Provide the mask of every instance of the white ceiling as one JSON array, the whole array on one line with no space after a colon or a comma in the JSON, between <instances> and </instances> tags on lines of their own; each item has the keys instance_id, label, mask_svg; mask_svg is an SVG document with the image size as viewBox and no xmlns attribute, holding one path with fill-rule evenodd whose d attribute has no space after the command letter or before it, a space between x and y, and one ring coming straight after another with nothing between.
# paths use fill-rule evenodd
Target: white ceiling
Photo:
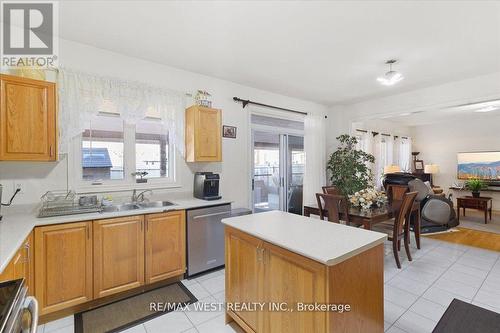
<instances>
[{"instance_id":1,"label":"white ceiling","mask_svg":"<svg viewBox=\"0 0 500 333\"><path fill-rule=\"evenodd\" d=\"M319 1L250 1L190 2L158 1L65 1L60 4L60 27L61 37L132 56L286 95L328 104L344 103L372 98L500 71L500 1L337 1L333 2ZM380 86L375 79L387 70L384 61L390 58L401 60L394 68L404 74L405 80L395 87Z\"/></svg>"}]
</instances>

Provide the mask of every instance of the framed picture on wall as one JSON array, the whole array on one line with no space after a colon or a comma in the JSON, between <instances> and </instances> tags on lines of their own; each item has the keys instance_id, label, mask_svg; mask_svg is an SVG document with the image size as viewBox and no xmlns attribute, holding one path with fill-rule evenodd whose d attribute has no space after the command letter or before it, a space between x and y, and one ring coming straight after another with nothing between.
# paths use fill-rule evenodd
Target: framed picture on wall
<instances>
[{"instance_id":1,"label":"framed picture on wall","mask_svg":"<svg viewBox=\"0 0 500 333\"><path fill-rule=\"evenodd\" d=\"M236 134L237 128L233 126L231 126L223 125L223 137L227 138L231 138L235 139L236 138Z\"/></svg>"},{"instance_id":2,"label":"framed picture on wall","mask_svg":"<svg viewBox=\"0 0 500 333\"><path fill-rule=\"evenodd\" d=\"M424 164L423 160L415 160L414 163L414 168L415 172L423 172L424 170Z\"/></svg>"}]
</instances>

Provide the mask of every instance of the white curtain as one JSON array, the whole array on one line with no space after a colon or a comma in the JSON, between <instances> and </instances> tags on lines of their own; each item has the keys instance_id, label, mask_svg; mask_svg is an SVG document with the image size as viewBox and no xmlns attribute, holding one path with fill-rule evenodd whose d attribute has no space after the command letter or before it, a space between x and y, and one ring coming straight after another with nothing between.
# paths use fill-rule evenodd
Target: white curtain
<instances>
[{"instance_id":1,"label":"white curtain","mask_svg":"<svg viewBox=\"0 0 500 333\"><path fill-rule=\"evenodd\" d=\"M412 166L411 168L412 158L412 154L411 156L412 148L412 142L411 138L402 137L401 140L399 150L399 165L402 171L411 172L412 172Z\"/></svg>"},{"instance_id":2,"label":"white curtain","mask_svg":"<svg viewBox=\"0 0 500 333\"><path fill-rule=\"evenodd\" d=\"M398 136L396 137L394 137L393 156L393 164L398 165L402 171L404 169L402 165L402 156L401 151L402 153L403 145L402 138Z\"/></svg>"},{"instance_id":3,"label":"white curtain","mask_svg":"<svg viewBox=\"0 0 500 333\"><path fill-rule=\"evenodd\" d=\"M84 73L62 68L59 72L58 78L59 98L59 112L60 152L67 152L68 144L72 138L81 133L90 119L100 112L108 112L119 113L122 119L129 124L134 124L143 119L148 111L152 111L160 117L162 121L169 130L171 140L183 154L183 115L185 103L184 94L147 85L142 83Z\"/></svg>"},{"instance_id":4,"label":"white curtain","mask_svg":"<svg viewBox=\"0 0 500 333\"><path fill-rule=\"evenodd\" d=\"M394 137L391 135L387 136L384 137L387 146L386 155L386 159L384 167L388 165L391 165L395 163L394 154Z\"/></svg>"},{"instance_id":5,"label":"white curtain","mask_svg":"<svg viewBox=\"0 0 500 333\"><path fill-rule=\"evenodd\" d=\"M375 136L374 141L373 150L373 154L375 158L374 182L377 189L380 189L382 186L382 177L384 173L384 168L387 164L389 159L392 158L392 153L393 152L389 153L388 137L385 136L379 133Z\"/></svg>"},{"instance_id":6,"label":"white curtain","mask_svg":"<svg viewBox=\"0 0 500 333\"><path fill-rule=\"evenodd\" d=\"M326 147L325 143L326 139L325 134L325 121L324 116L308 114L305 118L304 126L305 128L304 143L306 160L305 167L305 173L303 183L303 204L310 204L315 202L315 193L321 192L321 187L326 185Z\"/></svg>"}]
</instances>

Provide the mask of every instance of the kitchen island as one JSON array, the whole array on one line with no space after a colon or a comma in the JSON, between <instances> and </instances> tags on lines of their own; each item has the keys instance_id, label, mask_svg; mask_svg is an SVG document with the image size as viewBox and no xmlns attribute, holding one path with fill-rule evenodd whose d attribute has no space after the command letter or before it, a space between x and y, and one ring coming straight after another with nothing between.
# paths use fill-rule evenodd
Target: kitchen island
<instances>
[{"instance_id":1,"label":"kitchen island","mask_svg":"<svg viewBox=\"0 0 500 333\"><path fill-rule=\"evenodd\" d=\"M385 234L370 231L277 211L224 219L225 225L226 267L226 322L234 321L247 332L366 332L375 333L384 331L383 298L383 254Z\"/></svg>"}]
</instances>

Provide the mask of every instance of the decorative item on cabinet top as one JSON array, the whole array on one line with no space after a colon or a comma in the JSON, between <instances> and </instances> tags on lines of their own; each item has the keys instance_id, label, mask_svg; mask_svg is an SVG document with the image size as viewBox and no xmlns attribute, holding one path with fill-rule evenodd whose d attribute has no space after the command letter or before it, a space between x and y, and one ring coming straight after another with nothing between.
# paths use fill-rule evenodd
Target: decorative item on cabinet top
<instances>
[{"instance_id":1,"label":"decorative item on cabinet top","mask_svg":"<svg viewBox=\"0 0 500 333\"><path fill-rule=\"evenodd\" d=\"M185 114L185 153L186 162L222 162L222 110L195 105L186 109Z\"/></svg>"},{"instance_id":2,"label":"decorative item on cabinet top","mask_svg":"<svg viewBox=\"0 0 500 333\"><path fill-rule=\"evenodd\" d=\"M197 91L194 97L195 104L199 106L202 106L210 108L212 107L212 95L206 91L202 90L197 90Z\"/></svg>"}]
</instances>

